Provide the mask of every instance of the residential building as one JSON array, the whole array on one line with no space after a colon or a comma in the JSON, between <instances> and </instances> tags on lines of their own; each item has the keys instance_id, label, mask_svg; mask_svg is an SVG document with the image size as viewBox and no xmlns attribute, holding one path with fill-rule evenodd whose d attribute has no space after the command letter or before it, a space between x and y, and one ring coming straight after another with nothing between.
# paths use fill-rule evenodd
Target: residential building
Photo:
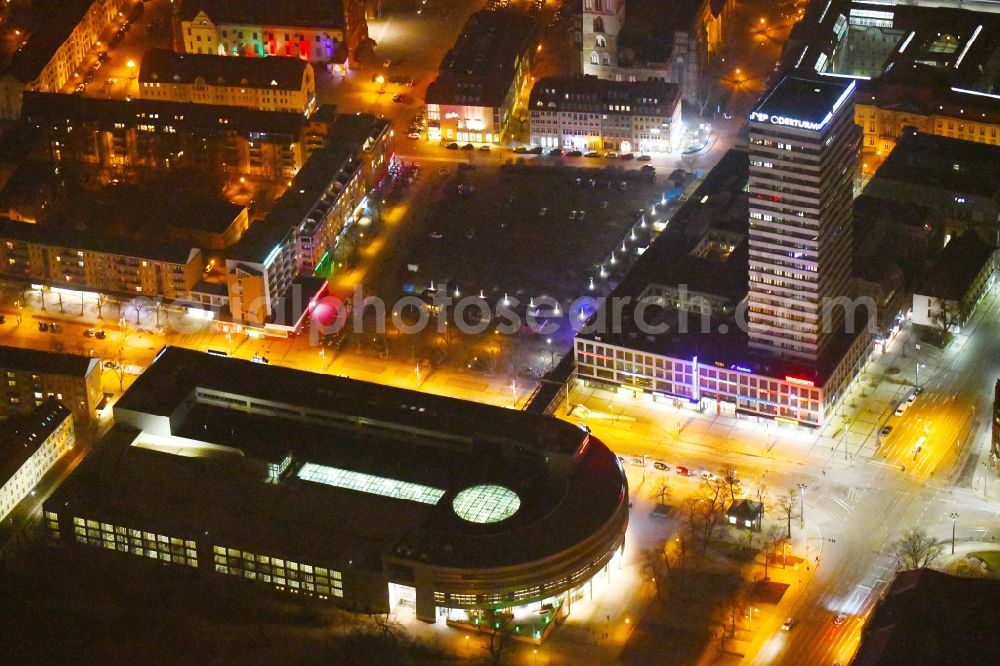
<instances>
[{"instance_id":1,"label":"residential building","mask_svg":"<svg viewBox=\"0 0 1000 666\"><path fill-rule=\"evenodd\" d=\"M175 3L175 23L179 25L180 39L174 50L187 53L250 56L291 56L319 64L336 63L344 64L355 56L355 49L369 38L364 0L327 0L321 3L302 0L284 0L280 2L265 0L183 0Z\"/></svg>"},{"instance_id":2,"label":"residential building","mask_svg":"<svg viewBox=\"0 0 1000 666\"><path fill-rule=\"evenodd\" d=\"M570 78L548 77L537 81L532 89L529 103L531 144L551 148L557 147L584 150L610 150L625 153L671 152L679 148L683 134L680 94L678 85L655 81L625 82L604 80L591 76Z\"/></svg>"},{"instance_id":3,"label":"residential building","mask_svg":"<svg viewBox=\"0 0 1000 666\"><path fill-rule=\"evenodd\" d=\"M0 521L4 520L22 500L30 494L47 472L65 453L73 448L76 438L72 413L54 397L50 397L32 411L29 416L8 421L0 425L3 430L0 434Z\"/></svg>"},{"instance_id":4,"label":"residential building","mask_svg":"<svg viewBox=\"0 0 1000 666\"><path fill-rule=\"evenodd\" d=\"M927 210L932 224L941 231L941 247L948 238L972 230L995 244L1000 238L1000 146L979 143L907 130L903 132L896 147L869 181L865 189L865 196L881 201L922 207Z\"/></svg>"},{"instance_id":5,"label":"residential building","mask_svg":"<svg viewBox=\"0 0 1000 666\"><path fill-rule=\"evenodd\" d=\"M291 177L305 162L310 152L322 146L328 127L299 113L145 99L129 101L43 93L25 93L23 116L41 132L41 141L48 146L48 157L55 162L76 162L109 169L164 169L178 167L216 173L241 174L278 178Z\"/></svg>"},{"instance_id":6,"label":"residential building","mask_svg":"<svg viewBox=\"0 0 1000 666\"><path fill-rule=\"evenodd\" d=\"M185 294L200 278L203 267L200 251L187 245L173 245L155 240L138 240L76 231L64 226L29 224L0 218L0 277L25 284L40 284L62 289L90 291L127 296L161 297L172 300Z\"/></svg>"},{"instance_id":7,"label":"residential building","mask_svg":"<svg viewBox=\"0 0 1000 666\"><path fill-rule=\"evenodd\" d=\"M79 67L97 44L105 31L120 19L121 13L131 4L131 0L36 0L29 11L35 13L37 29L27 34L14 33L24 41L8 60L0 75L0 119L18 119L21 115L22 94L26 91L59 92L79 75Z\"/></svg>"},{"instance_id":8,"label":"residential building","mask_svg":"<svg viewBox=\"0 0 1000 666\"><path fill-rule=\"evenodd\" d=\"M534 622L517 619L519 633L538 643L580 596L597 594L614 583L628 523L628 484L618 459L598 438L555 418L360 381L166 347L114 406L115 425L43 505L48 535L79 550L79 555L113 553L109 559L131 567L145 559L151 576L166 566L187 572L189 585L230 580L326 602L365 614L410 609L419 620L473 622L486 610L511 609L515 618L533 614Z\"/></svg>"},{"instance_id":9,"label":"residential building","mask_svg":"<svg viewBox=\"0 0 1000 666\"><path fill-rule=\"evenodd\" d=\"M73 414L78 428L90 423L96 416L96 410L103 397L101 378L102 371L100 360L80 355L4 346L0 346L0 371L3 382L0 415L7 416L28 415L50 398L54 398L67 407Z\"/></svg>"},{"instance_id":10,"label":"residential building","mask_svg":"<svg viewBox=\"0 0 1000 666\"><path fill-rule=\"evenodd\" d=\"M206 54L179 54L163 49L151 49L144 54L139 68L138 83L139 97L163 101L246 107L266 111L285 111L309 115L316 107L316 94L313 67L309 62L293 57L246 58Z\"/></svg>"},{"instance_id":11,"label":"residential building","mask_svg":"<svg viewBox=\"0 0 1000 666\"><path fill-rule=\"evenodd\" d=\"M267 216L254 224L238 243L226 251L226 267L230 310L234 323L263 329L270 334L285 335L300 328L308 307L325 287L325 280L309 281L318 267L327 260L343 237L362 216L366 192L362 163L355 151L340 146L332 146L316 152L294 178L285 194L276 201Z\"/></svg>"},{"instance_id":12,"label":"residential building","mask_svg":"<svg viewBox=\"0 0 1000 666\"><path fill-rule=\"evenodd\" d=\"M493 11L479 11L470 16L453 47L443 58L436 79L429 85L425 95L429 136L432 141L451 141L493 144L501 143L515 112L519 96L531 80L530 69L535 48L534 21L531 16L512 8Z\"/></svg>"},{"instance_id":13,"label":"residential building","mask_svg":"<svg viewBox=\"0 0 1000 666\"><path fill-rule=\"evenodd\" d=\"M935 259L932 265L924 271L913 289L912 320L914 324L934 327L948 333L959 330L974 310L979 301L996 280L996 271L1000 254L994 244L986 242L976 233L971 231L951 239Z\"/></svg>"},{"instance_id":14,"label":"residential building","mask_svg":"<svg viewBox=\"0 0 1000 666\"><path fill-rule=\"evenodd\" d=\"M722 45L724 26L736 5L735 0L682 0L665 4L656 0L583 0L581 39L582 73L605 79L630 82L654 80L678 84L684 102L695 103L702 93L700 75L708 60Z\"/></svg>"},{"instance_id":15,"label":"residential building","mask_svg":"<svg viewBox=\"0 0 1000 666\"><path fill-rule=\"evenodd\" d=\"M749 347L815 365L843 326L846 305L839 300L847 296L851 270L853 189L860 144L860 130L854 123L852 96L854 81L786 76L761 99L750 116L749 131L750 162L749 191L750 240Z\"/></svg>"}]
</instances>

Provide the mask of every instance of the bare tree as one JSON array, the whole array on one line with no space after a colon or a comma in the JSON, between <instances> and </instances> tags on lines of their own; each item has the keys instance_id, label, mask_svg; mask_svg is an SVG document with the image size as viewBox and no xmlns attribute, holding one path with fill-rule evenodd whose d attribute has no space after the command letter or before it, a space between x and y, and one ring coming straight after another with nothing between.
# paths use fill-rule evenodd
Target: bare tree
<instances>
[{"instance_id":1,"label":"bare tree","mask_svg":"<svg viewBox=\"0 0 1000 666\"><path fill-rule=\"evenodd\" d=\"M485 647L492 663L500 664L512 643L513 616L505 612L488 611L487 616L492 631L489 642Z\"/></svg>"},{"instance_id":2,"label":"bare tree","mask_svg":"<svg viewBox=\"0 0 1000 666\"><path fill-rule=\"evenodd\" d=\"M735 467L731 465L726 465L721 469L719 477L727 484L730 500L735 500L738 490L741 492L741 483L739 479L738 473Z\"/></svg>"},{"instance_id":3,"label":"bare tree","mask_svg":"<svg viewBox=\"0 0 1000 666\"><path fill-rule=\"evenodd\" d=\"M106 301L106 297L101 293L97 294L96 302L98 313L99 319L103 319L103 307Z\"/></svg>"},{"instance_id":4,"label":"bare tree","mask_svg":"<svg viewBox=\"0 0 1000 666\"><path fill-rule=\"evenodd\" d=\"M782 546L785 539L783 528L779 525L771 526L766 535L764 558L765 565L764 572L764 579L768 580L768 558L767 546L771 547L771 555L776 561L777 557L778 548ZM783 569L784 567L784 557L783 559Z\"/></svg>"},{"instance_id":5,"label":"bare tree","mask_svg":"<svg viewBox=\"0 0 1000 666\"><path fill-rule=\"evenodd\" d=\"M722 479L718 477L712 479L703 479L699 496L686 498L684 504L689 530L692 537L699 544L702 555L706 554L714 536L716 529L725 510L727 493L727 483Z\"/></svg>"},{"instance_id":6,"label":"bare tree","mask_svg":"<svg viewBox=\"0 0 1000 666\"><path fill-rule=\"evenodd\" d=\"M940 306L931 316L932 321L940 327L942 334L947 334L954 328L960 325L965 319L965 314L963 304L956 301L941 299Z\"/></svg>"},{"instance_id":7,"label":"bare tree","mask_svg":"<svg viewBox=\"0 0 1000 666\"><path fill-rule=\"evenodd\" d=\"M671 493L672 490L666 478L659 478L656 483L650 496L658 500L658 504L665 505L667 499Z\"/></svg>"},{"instance_id":8,"label":"bare tree","mask_svg":"<svg viewBox=\"0 0 1000 666\"><path fill-rule=\"evenodd\" d=\"M791 538L791 522L795 514L797 506L797 493L796 489L790 489L787 495L783 495L777 498L776 503L773 508L782 518L786 520L787 527L786 534L786 538Z\"/></svg>"},{"instance_id":9,"label":"bare tree","mask_svg":"<svg viewBox=\"0 0 1000 666\"><path fill-rule=\"evenodd\" d=\"M396 637L403 628L401 623L396 618L392 616L390 612L384 612L382 613L372 613L371 618L372 622L376 631L386 638Z\"/></svg>"},{"instance_id":10,"label":"bare tree","mask_svg":"<svg viewBox=\"0 0 1000 666\"><path fill-rule=\"evenodd\" d=\"M928 567L936 561L943 552L942 542L935 538L928 536L922 528L913 528L903 533L893 544L893 548L898 564L902 570L911 570Z\"/></svg>"}]
</instances>

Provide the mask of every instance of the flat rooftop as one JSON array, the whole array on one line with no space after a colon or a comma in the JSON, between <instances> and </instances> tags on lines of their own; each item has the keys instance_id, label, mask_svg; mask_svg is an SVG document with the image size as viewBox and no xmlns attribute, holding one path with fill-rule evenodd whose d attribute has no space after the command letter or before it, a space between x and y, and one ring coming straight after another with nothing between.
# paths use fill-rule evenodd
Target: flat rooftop
<instances>
[{"instance_id":1,"label":"flat rooftop","mask_svg":"<svg viewBox=\"0 0 1000 666\"><path fill-rule=\"evenodd\" d=\"M0 346L0 369L46 374L65 375L84 378L98 361L86 356L57 352L44 351L26 348L6 346Z\"/></svg>"},{"instance_id":2,"label":"flat rooftop","mask_svg":"<svg viewBox=\"0 0 1000 666\"><path fill-rule=\"evenodd\" d=\"M317 563L341 563L381 572L383 556L418 559L443 566L487 568L539 561L595 534L627 501L626 480L612 451L573 425L553 418L341 378L257 364L168 347L115 405L116 425L49 501L54 507L69 502L77 514L156 528L171 536L201 535L207 529L219 543ZM509 517L491 524L460 518L452 502L466 488L496 485L516 494L520 504ZM188 400L195 386L225 391L225 400L275 401L316 410L312 418L254 413L207 398ZM151 434L134 427L138 413L174 412L170 435L148 445ZM279 480L267 480L260 469L291 454L295 463ZM423 499L404 499L384 490L401 484L407 492L424 490ZM328 472L346 473L357 483L345 487L323 479Z\"/></svg>"},{"instance_id":3,"label":"flat rooftop","mask_svg":"<svg viewBox=\"0 0 1000 666\"><path fill-rule=\"evenodd\" d=\"M7 240L14 240L53 247L61 247L176 264L187 264L197 250L187 245L166 243L155 239L139 239L77 231L69 227L44 224L31 224L0 217L0 238Z\"/></svg>"},{"instance_id":4,"label":"flat rooftop","mask_svg":"<svg viewBox=\"0 0 1000 666\"><path fill-rule=\"evenodd\" d=\"M816 77L808 78L786 74L763 98L753 110L757 113L780 116L815 123L823 123L854 82L848 80Z\"/></svg>"},{"instance_id":5,"label":"flat rooftop","mask_svg":"<svg viewBox=\"0 0 1000 666\"><path fill-rule=\"evenodd\" d=\"M994 198L1000 201L1000 147L993 145L916 132L910 132L903 135L885 161L875 174L873 180L886 180L900 182L931 189Z\"/></svg>"}]
</instances>

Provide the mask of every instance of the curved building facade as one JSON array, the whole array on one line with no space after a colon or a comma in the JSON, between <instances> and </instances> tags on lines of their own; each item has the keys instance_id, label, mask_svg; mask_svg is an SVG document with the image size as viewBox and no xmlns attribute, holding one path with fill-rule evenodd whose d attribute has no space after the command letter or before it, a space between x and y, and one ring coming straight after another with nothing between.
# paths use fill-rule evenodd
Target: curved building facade
<instances>
[{"instance_id":1,"label":"curved building facade","mask_svg":"<svg viewBox=\"0 0 1000 666\"><path fill-rule=\"evenodd\" d=\"M167 348L115 406L115 426L44 506L48 531L61 540L145 558L329 600L351 610L371 612L411 606L419 619L431 622L453 610L485 610L564 600L606 566L622 547L628 522L628 485L617 457L599 440L568 423L547 417L346 379Z\"/></svg>"}]
</instances>

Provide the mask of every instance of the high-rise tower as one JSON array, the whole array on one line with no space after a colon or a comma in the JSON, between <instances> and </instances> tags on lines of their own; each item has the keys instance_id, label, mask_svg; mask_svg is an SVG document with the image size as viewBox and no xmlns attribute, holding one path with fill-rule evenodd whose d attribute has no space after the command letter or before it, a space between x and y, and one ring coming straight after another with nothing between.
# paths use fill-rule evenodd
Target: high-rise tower
<instances>
[{"instance_id":1,"label":"high-rise tower","mask_svg":"<svg viewBox=\"0 0 1000 666\"><path fill-rule=\"evenodd\" d=\"M773 87L750 115L749 237L750 265L748 303L749 341L751 348L814 365L833 335L843 328L844 306L835 302L846 295L850 274L853 189L860 148L861 129L854 123L853 81L823 78L816 80L788 75Z\"/></svg>"},{"instance_id":2,"label":"high-rise tower","mask_svg":"<svg viewBox=\"0 0 1000 666\"><path fill-rule=\"evenodd\" d=\"M607 79L614 77L615 69L618 65L618 48L617 39L624 20L624 0L583 0L582 21L582 70L585 75L592 75Z\"/></svg>"}]
</instances>

